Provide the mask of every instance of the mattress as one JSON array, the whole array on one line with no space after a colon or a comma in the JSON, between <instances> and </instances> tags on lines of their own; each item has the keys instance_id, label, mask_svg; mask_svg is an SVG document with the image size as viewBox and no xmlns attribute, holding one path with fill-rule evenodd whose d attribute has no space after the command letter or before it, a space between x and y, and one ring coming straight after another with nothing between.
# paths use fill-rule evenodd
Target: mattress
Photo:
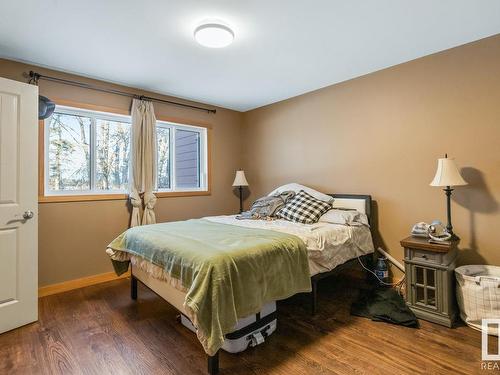
<instances>
[{"instance_id":1,"label":"mattress","mask_svg":"<svg viewBox=\"0 0 500 375\"><path fill-rule=\"evenodd\" d=\"M313 224L302 224L280 219L276 220L237 220L235 215L230 216L215 216L203 218L208 220L226 224L280 231L298 236L306 245L308 253L309 272L311 276L332 270L336 267L356 257L372 253L374 249L370 228L362 225L358 226L350 226L320 222ZM149 275L148 280L161 279L178 289L182 289L177 281L164 275L161 269L153 264L132 255L131 260L135 270L141 269L141 276Z\"/></svg>"},{"instance_id":2,"label":"mattress","mask_svg":"<svg viewBox=\"0 0 500 375\"><path fill-rule=\"evenodd\" d=\"M357 257L371 253L374 251L370 228L362 225L356 226L343 225L320 222L313 224L306 224L296 223L281 219L275 220L240 220L236 219L236 214L231 216L219 216L205 217L204 219L220 223L255 228L273 230L295 235L301 239L306 245L308 251L309 269L311 276L316 274L330 271L339 265Z\"/></svg>"}]
</instances>

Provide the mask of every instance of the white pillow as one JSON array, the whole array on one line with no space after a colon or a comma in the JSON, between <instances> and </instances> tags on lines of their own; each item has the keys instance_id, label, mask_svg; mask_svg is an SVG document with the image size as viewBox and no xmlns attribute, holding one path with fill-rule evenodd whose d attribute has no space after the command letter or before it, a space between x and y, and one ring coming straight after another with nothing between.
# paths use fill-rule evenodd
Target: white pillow
<instances>
[{"instance_id":1,"label":"white pillow","mask_svg":"<svg viewBox=\"0 0 500 375\"><path fill-rule=\"evenodd\" d=\"M353 226L357 226L364 225L369 226L367 215L354 210L343 210L334 208L330 210L321 216L318 222L324 222L328 223L346 225Z\"/></svg>"},{"instance_id":2,"label":"white pillow","mask_svg":"<svg viewBox=\"0 0 500 375\"><path fill-rule=\"evenodd\" d=\"M297 193L303 190L315 198L322 201L329 203L333 202L333 197L315 190L313 189L297 183L292 183L284 185L277 188L267 195L269 196L279 194L285 191L293 191Z\"/></svg>"}]
</instances>

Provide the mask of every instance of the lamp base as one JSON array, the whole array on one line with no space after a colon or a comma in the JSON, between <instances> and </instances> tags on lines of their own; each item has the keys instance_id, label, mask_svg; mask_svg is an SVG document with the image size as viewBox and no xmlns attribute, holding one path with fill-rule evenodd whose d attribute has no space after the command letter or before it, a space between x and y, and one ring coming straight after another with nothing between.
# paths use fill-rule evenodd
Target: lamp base
<instances>
[{"instance_id":1,"label":"lamp base","mask_svg":"<svg viewBox=\"0 0 500 375\"><path fill-rule=\"evenodd\" d=\"M449 241L458 241L461 239L454 233L453 232L453 227L451 223L451 197L453 190L450 186L446 186L446 187L447 188L443 189L446 195L447 217L447 222L446 229L451 235Z\"/></svg>"},{"instance_id":2,"label":"lamp base","mask_svg":"<svg viewBox=\"0 0 500 375\"><path fill-rule=\"evenodd\" d=\"M241 186L239 186L239 190L240 206L240 215L243 211L243 202L242 191L243 187Z\"/></svg>"}]
</instances>

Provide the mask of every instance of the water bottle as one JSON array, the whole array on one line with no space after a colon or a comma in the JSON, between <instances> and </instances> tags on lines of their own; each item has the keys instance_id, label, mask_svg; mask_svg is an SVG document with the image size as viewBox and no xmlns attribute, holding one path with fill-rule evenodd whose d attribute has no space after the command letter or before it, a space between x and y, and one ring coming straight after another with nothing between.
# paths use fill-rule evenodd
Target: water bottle
<instances>
[{"instance_id":1,"label":"water bottle","mask_svg":"<svg viewBox=\"0 0 500 375\"><path fill-rule=\"evenodd\" d=\"M379 257L376 264L374 271L378 279L380 285L385 285L381 282L388 283L389 283L389 275L388 271L387 258L383 257Z\"/></svg>"}]
</instances>

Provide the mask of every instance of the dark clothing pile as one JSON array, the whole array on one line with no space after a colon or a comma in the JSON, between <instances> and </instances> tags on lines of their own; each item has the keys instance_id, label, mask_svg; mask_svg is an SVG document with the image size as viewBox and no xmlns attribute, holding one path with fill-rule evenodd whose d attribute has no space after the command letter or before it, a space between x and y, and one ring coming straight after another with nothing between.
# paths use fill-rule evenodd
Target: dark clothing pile
<instances>
[{"instance_id":1,"label":"dark clothing pile","mask_svg":"<svg viewBox=\"0 0 500 375\"><path fill-rule=\"evenodd\" d=\"M292 191L284 191L282 193L270 196L266 196L258 199L253 203L249 211L246 211L235 217L241 220L245 219L266 220L273 219L275 215L286 203L290 199L296 194Z\"/></svg>"},{"instance_id":2,"label":"dark clothing pile","mask_svg":"<svg viewBox=\"0 0 500 375\"><path fill-rule=\"evenodd\" d=\"M415 314L409 309L404 300L394 288L378 288L377 289L361 290L358 298L351 306L351 314L357 316L370 318L374 321L381 321L404 326L418 328L419 324Z\"/></svg>"}]
</instances>

